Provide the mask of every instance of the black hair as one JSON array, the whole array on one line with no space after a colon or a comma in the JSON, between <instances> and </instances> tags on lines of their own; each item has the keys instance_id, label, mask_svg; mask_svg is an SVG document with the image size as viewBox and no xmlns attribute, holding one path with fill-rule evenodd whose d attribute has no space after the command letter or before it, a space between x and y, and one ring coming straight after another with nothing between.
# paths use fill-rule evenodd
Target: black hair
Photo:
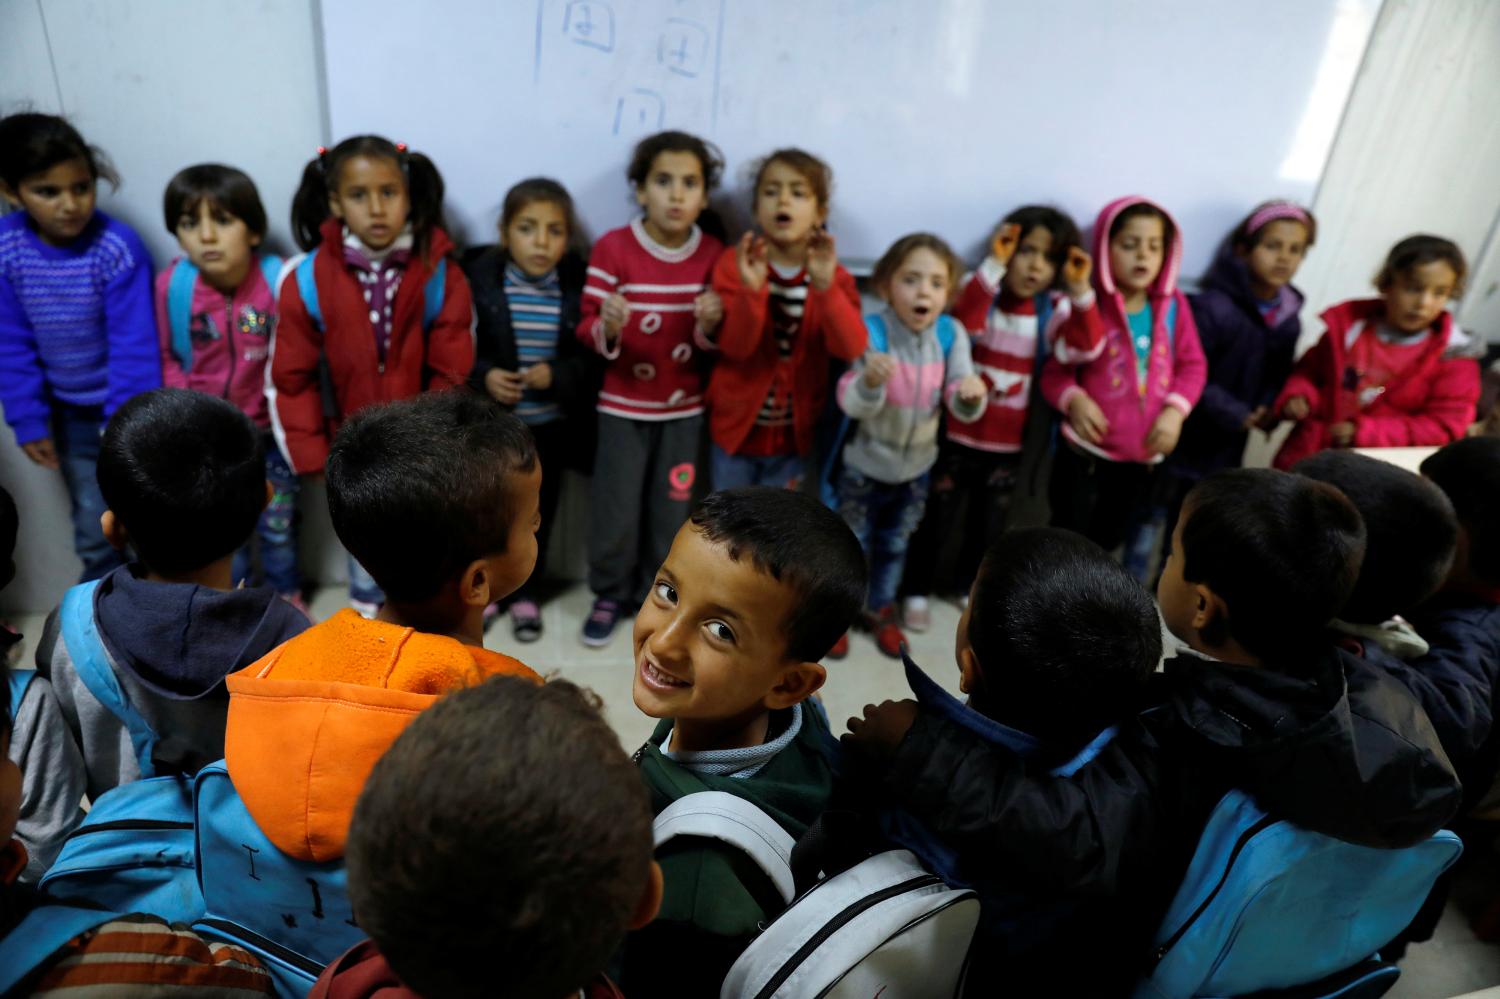
<instances>
[{"instance_id":1,"label":"black hair","mask_svg":"<svg viewBox=\"0 0 1500 999\"><path fill-rule=\"evenodd\" d=\"M519 516L514 477L537 468L538 456L534 437L523 422L488 399L461 388L363 408L345 423L334 440L325 468L330 516L338 538L394 603L415 603L434 596L472 561L505 552L514 517Z\"/></svg>"},{"instance_id":2,"label":"black hair","mask_svg":"<svg viewBox=\"0 0 1500 999\"><path fill-rule=\"evenodd\" d=\"M1329 449L1299 461L1290 471L1339 488L1360 513L1366 528L1366 551L1357 583L1339 617L1352 623L1377 624L1400 614L1408 614L1440 588L1452 565L1459 526L1451 503L1438 486L1409 471L1369 456Z\"/></svg>"},{"instance_id":3,"label":"black hair","mask_svg":"<svg viewBox=\"0 0 1500 999\"><path fill-rule=\"evenodd\" d=\"M238 549L250 536L266 503L265 465L260 436L246 415L225 400L186 389L161 388L135 396L116 411L104 429L96 474L105 503L125 530L138 558L157 573L197 570Z\"/></svg>"},{"instance_id":4,"label":"black hair","mask_svg":"<svg viewBox=\"0 0 1500 999\"><path fill-rule=\"evenodd\" d=\"M690 514L690 522L708 541L725 545L732 560L748 557L754 566L797 593L798 601L785 626L788 660L814 663L822 659L855 621L865 602L868 572L864 555L857 539L841 517L811 497L795 491L765 486L753 486L715 492L703 499Z\"/></svg>"},{"instance_id":5,"label":"black hair","mask_svg":"<svg viewBox=\"0 0 1500 999\"><path fill-rule=\"evenodd\" d=\"M358 921L405 984L431 999L504 995L510 999L551 999L574 992L604 969L646 895L652 857L652 814L646 788L612 730L599 713L598 698L562 679L542 685L503 675L449 694L418 716L375 765L355 805L347 843L348 892Z\"/></svg>"},{"instance_id":6,"label":"black hair","mask_svg":"<svg viewBox=\"0 0 1500 999\"><path fill-rule=\"evenodd\" d=\"M1451 442L1424 460L1420 466L1422 474L1444 492L1467 536L1467 560L1470 573L1490 586L1500 586L1500 437L1474 436Z\"/></svg>"},{"instance_id":7,"label":"black hair","mask_svg":"<svg viewBox=\"0 0 1500 999\"><path fill-rule=\"evenodd\" d=\"M1140 201L1131 204L1120 211L1111 223L1108 234L1110 240L1116 237L1131 219L1139 217L1156 218L1160 220L1163 228L1163 243L1167 250L1167 255L1170 256L1170 249L1175 239L1175 225L1165 211L1150 202Z\"/></svg>"},{"instance_id":8,"label":"black hair","mask_svg":"<svg viewBox=\"0 0 1500 999\"><path fill-rule=\"evenodd\" d=\"M1057 271L1054 277L1054 287L1061 287L1061 269L1070 248L1081 245L1080 233L1076 224L1070 216L1055 207L1040 205L1026 205L1012 211L1000 222L1001 227L1014 224L1021 228L1017 243L1022 241L1034 230L1041 227L1051 233L1052 241L1046 257Z\"/></svg>"},{"instance_id":9,"label":"black hair","mask_svg":"<svg viewBox=\"0 0 1500 999\"><path fill-rule=\"evenodd\" d=\"M4 589L14 578L16 571L14 560L14 553L18 537L19 519L18 510L12 495L0 485L0 589Z\"/></svg>"},{"instance_id":10,"label":"black hair","mask_svg":"<svg viewBox=\"0 0 1500 999\"><path fill-rule=\"evenodd\" d=\"M971 692L970 705L982 713L1026 731L1058 750L1077 746L1132 708L1139 688L1162 656L1161 624L1153 597L1097 544L1077 534L1057 528L1036 528L1007 532L988 548L975 582L969 612L967 636L979 666L981 684Z\"/></svg>"},{"instance_id":11,"label":"black hair","mask_svg":"<svg viewBox=\"0 0 1500 999\"><path fill-rule=\"evenodd\" d=\"M87 143L73 126L59 116L30 112L23 112L0 118L0 180L14 192L25 178L44 172L60 163L82 158L95 180L104 179L114 187L119 185L118 175L106 154Z\"/></svg>"},{"instance_id":12,"label":"black hair","mask_svg":"<svg viewBox=\"0 0 1500 999\"><path fill-rule=\"evenodd\" d=\"M330 194L337 190L342 167L350 159L360 156L389 159L397 163L405 180L410 204L409 217L418 253L426 254L432 231L442 225L443 203L445 186L441 175L429 157L375 135L357 135L345 139L330 149L322 150L305 165L301 182L293 198L291 221L294 238L301 249L312 250L321 240L320 226L331 215Z\"/></svg>"},{"instance_id":13,"label":"black hair","mask_svg":"<svg viewBox=\"0 0 1500 999\"><path fill-rule=\"evenodd\" d=\"M689 153L698 159L702 171L705 191L711 191L718 185L724 166L723 155L714 144L686 132L671 130L649 136L639 142L633 152L627 171L627 177L634 188L641 188L646 184L652 165L657 157L663 153L672 152Z\"/></svg>"},{"instance_id":14,"label":"black hair","mask_svg":"<svg viewBox=\"0 0 1500 999\"><path fill-rule=\"evenodd\" d=\"M197 164L183 169L173 176L166 187L163 200L164 222L168 232L175 236L179 222L185 216L196 216L200 203L206 200L209 205L241 220L250 232L263 238L267 230L266 214L256 186L249 176L237 168L220 164Z\"/></svg>"},{"instance_id":15,"label":"black hair","mask_svg":"<svg viewBox=\"0 0 1500 999\"><path fill-rule=\"evenodd\" d=\"M1272 223L1284 221L1294 222L1302 226L1306 234L1305 247L1310 249L1316 241L1317 233L1317 223L1315 217L1311 211L1299 205L1273 200L1258 205L1240 221L1228 237L1231 248L1242 253L1247 253L1259 245L1262 236ZM1290 215L1282 215L1269 219L1254 230L1250 230L1250 225L1263 210L1278 204L1284 204L1295 209L1301 213L1302 217L1294 217Z\"/></svg>"},{"instance_id":16,"label":"black hair","mask_svg":"<svg viewBox=\"0 0 1500 999\"><path fill-rule=\"evenodd\" d=\"M820 210L826 212L829 208L833 185L833 174L828 164L814 154L795 147L784 147L773 151L756 164L751 193L752 211L759 194L759 188L766 172L772 164L779 163L799 174L811 189Z\"/></svg>"},{"instance_id":17,"label":"black hair","mask_svg":"<svg viewBox=\"0 0 1500 999\"><path fill-rule=\"evenodd\" d=\"M556 204L563 214L567 231L567 242L571 246L582 242L573 199L565 187L554 179L543 177L533 177L518 182L507 191L503 201L498 227L502 240L509 225L519 213L531 204L542 202Z\"/></svg>"},{"instance_id":18,"label":"black hair","mask_svg":"<svg viewBox=\"0 0 1500 999\"><path fill-rule=\"evenodd\" d=\"M1365 526L1354 504L1333 486L1301 476L1270 469L1226 469L1202 480L1184 499L1181 528L1183 576L1187 582L1204 584L1226 603L1228 620L1224 634L1207 636L1216 643L1231 637L1252 654L1269 659L1304 660L1309 648L1317 646L1328 623L1342 611L1358 579L1365 548Z\"/></svg>"},{"instance_id":19,"label":"black hair","mask_svg":"<svg viewBox=\"0 0 1500 999\"><path fill-rule=\"evenodd\" d=\"M1460 248L1453 241L1435 235L1419 234L1405 238L1394 245L1373 282L1377 290L1384 292L1393 284L1397 276L1424 265L1439 261L1448 263L1455 273L1455 280L1452 296L1456 298L1462 295L1467 275L1467 262Z\"/></svg>"}]
</instances>

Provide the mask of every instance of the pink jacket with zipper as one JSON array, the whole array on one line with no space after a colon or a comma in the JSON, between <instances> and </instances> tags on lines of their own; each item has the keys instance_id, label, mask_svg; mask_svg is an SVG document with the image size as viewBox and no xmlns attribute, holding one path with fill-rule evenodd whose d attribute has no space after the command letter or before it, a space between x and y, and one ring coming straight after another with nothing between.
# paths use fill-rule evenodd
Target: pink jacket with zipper
<instances>
[{"instance_id":1,"label":"pink jacket with zipper","mask_svg":"<svg viewBox=\"0 0 1500 999\"><path fill-rule=\"evenodd\" d=\"M1140 381L1122 296L1112 274L1109 255L1109 228L1121 212L1133 204L1149 204L1168 214L1143 196L1128 196L1106 204L1094 226L1092 244L1096 304L1105 333L1097 348L1088 352L1068 351L1060 344L1042 370L1041 391L1050 404L1065 415L1073 396L1084 391L1102 410L1110 427L1098 445L1083 442L1065 419L1060 426L1063 436L1079 450L1110 461L1149 464L1160 462L1163 456L1149 454L1144 445L1152 425L1165 407L1177 408L1185 417L1200 398L1207 376L1207 366L1188 299L1177 287L1182 253L1181 229L1177 224L1160 271L1147 292L1153 320L1151 349L1144 388ZM1175 311L1173 328L1167 329L1168 311Z\"/></svg>"}]
</instances>

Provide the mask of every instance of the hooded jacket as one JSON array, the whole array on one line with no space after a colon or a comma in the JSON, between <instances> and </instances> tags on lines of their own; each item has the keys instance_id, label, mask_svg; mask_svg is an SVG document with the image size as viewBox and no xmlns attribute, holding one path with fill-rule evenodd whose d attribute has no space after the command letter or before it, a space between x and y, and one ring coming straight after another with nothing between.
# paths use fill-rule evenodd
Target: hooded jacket
<instances>
[{"instance_id":1,"label":"hooded jacket","mask_svg":"<svg viewBox=\"0 0 1500 999\"><path fill-rule=\"evenodd\" d=\"M313 325L293 274L301 256L288 261L278 294L278 322L271 340L271 362L267 365L266 394L276 441L295 473L305 474L321 472L333 437L343 420L364 406L465 384L475 363L471 295L466 277L453 260L446 265L443 306L429 329L423 329L424 287L439 261L455 247L442 228L433 227L426 250L411 254L394 301L390 343L384 361L380 360L367 304L354 271L343 260L343 222L331 216L321 225L322 248L312 264L324 328Z\"/></svg>"},{"instance_id":2,"label":"hooded jacket","mask_svg":"<svg viewBox=\"0 0 1500 999\"><path fill-rule=\"evenodd\" d=\"M1121 212L1136 204L1150 204L1166 215L1166 211L1143 197L1129 196L1109 203L1101 212L1093 229L1094 284L1105 336L1097 351L1078 355L1054 354L1043 367L1040 389L1049 403L1063 414L1076 393L1085 392L1103 411L1110 426L1098 445L1082 442L1065 419L1060 426L1063 437L1080 450L1111 461L1153 464L1162 459L1147 452L1144 444L1151 427L1165 406L1171 406L1187 416L1198 402L1208 373L1189 302L1177 286L1182 254L1181 227L1173 222L1173 240L1166 250L1160 271L1147 291L1153 324L1151 349L1144 387L1140 382L1135 351L1131 341L1124 301L1111 270L1109 252L1109 229ZM1175 312L1174 326L1168 329L1168 312Z\"/></svg>"},{"instance_id":3,"label":"hooded jacket","mask_svg":"<svg viewBox=\"0 0 1500 999\"><path fill-rule=\"evenodd\" d=\"M258 827L281 850L297 860L324 862L342 858L355 802L373 766L415 716L446 693L496 675L515 675L542 682L532 670L511 657L398 625L363 618L346 608L226 680L230 695L223 754L231 781Z\"/></svg>"},{"instance_id":4,"label":"hooded jacket","mask_svg":"<svg viewBox=\"0 0 1500 999\"><path fill-rule=\"evenodd\" d=\"M1118 912L1117 935L1100 941L1091 961L1054 964L1054 971L1102 991L1099 976L1114 977L1114 991L1135 977L1214 805L1232 787L1249 792L1270 814L1349 842L1384 848L1405 847L1424 840L1450 819L1460 805L1461 787L1426 715L1401 683L1350 653L1327 647L1287 670L1241 667L1186 655L1168 661L1151 709L1138 716L1073 777L1056 776L924 709L898 748L882 784L893 803L918 816L933 833L964 853L975 874L1034 894L1094 899ZM1077 984L1053 977L1052 990L1065 995Z\"/></svg>"},{"instance_id":5,"label":"hooded jacket","mask_svg":"<svg viewBox=\"0 0 1500 999\"><path fill-rule=\"evenodd\" d=\"M1207 380L1201 398L1185 423L1179 444L1166 461L1175 474L1195 480L1222 469L1240 466L1248 437L1244 422L1254 408L1270 405L1289 375L1301 329L1299 314L1305 299L1300 291L1288 284L1281 288L1270 317L1263 316L1252 288L1246 261L1226 242L1203 281L1203 290L1189 297L1207 367Z\"/></svg>"}]
</instances>

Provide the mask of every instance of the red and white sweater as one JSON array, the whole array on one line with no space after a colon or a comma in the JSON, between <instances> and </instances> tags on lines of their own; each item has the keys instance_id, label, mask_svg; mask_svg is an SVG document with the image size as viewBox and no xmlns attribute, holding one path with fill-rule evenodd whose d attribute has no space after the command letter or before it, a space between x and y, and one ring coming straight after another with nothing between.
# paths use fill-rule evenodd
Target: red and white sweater
<instances>
[{"instance_id":1,"label":"red and white sweater","mask_svg":"<svg viewBox=\"0 0 1500 999\"><path fill-rule=\"evenodd\" d=\"M596 409L602 413L639 421L673 420L699 415L704 411L704 367L698 352L716 349L705 331L697 329L693 313L695 298L708 288L713 267L724 246L695 227L685 244L673 250L653 241L638 218L628 225L604 234L595 245L590 258L577 331L578 338L609 360ZM600 311L603 301L616 292L624 296L630 304L629 319L612 349L606 346Z\"/></svg>"}]
</instances>

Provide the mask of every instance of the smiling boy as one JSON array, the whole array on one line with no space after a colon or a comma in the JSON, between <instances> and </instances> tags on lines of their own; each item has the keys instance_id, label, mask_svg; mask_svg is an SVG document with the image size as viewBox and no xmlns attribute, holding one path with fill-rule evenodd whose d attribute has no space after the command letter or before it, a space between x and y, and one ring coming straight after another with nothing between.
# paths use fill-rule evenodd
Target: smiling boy
<instances>
[{"instance_id":1,"label":"smiling boy","mask_svg":"<svg viewBox=\"0 0 1500 999\"><path fill-rule=\"evenodd\" d=\"M749 487L710 494L682 526L635 620L635 705L661 723L636 756L656 814L686 794L709 790L730 792L753 802L794 836L800 836L826 805L832 788L831 737L820 705L805 702L827 679L821 660L860 612L867 582L864 556L852 533L838 516L806 495L769 487ZM780 906L769 883L732 847L705 839L677 839L664 844L656 855L665 876L664 900L657 921L627 939L622 986L627 995L715 995L722 977L759 925Z\"/></svg>"}]
</instances>

